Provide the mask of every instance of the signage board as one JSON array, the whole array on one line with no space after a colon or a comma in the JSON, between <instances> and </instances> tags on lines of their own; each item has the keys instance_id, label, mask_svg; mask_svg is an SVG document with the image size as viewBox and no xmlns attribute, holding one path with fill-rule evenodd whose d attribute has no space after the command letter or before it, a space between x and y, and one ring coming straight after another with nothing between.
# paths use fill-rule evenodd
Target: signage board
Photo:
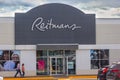
<instances>
[{"instance_id":1,"label":"signage board","mask_svg":"<svg viewBox=\"0 0 120 80\"><path fill-rule=\"evenodd\" d=\"M47 4L36 7L32 9L25 13L16 13L15 16L15 44L18 45L28 45L45 44L62 44L66 43L68 44L70 43L75 44L73 43L82 44L94 44L96 43L95 26L95 14L86 14L84 13L80 10L76 8L69 5L57 3L50 3L52 4Z\"/></svg>"}]
</instances>

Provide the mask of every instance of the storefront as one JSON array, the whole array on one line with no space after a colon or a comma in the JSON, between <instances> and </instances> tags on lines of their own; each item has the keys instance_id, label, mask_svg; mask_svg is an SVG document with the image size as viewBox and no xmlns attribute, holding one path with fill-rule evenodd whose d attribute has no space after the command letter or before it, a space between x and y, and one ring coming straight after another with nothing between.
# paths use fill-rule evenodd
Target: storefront
<instances>
[{"instance_id":1,"label":"storefront","mask_svg":"<svg viewBox=\"0 0 120 80\"><path fill-rule=\"evenodd\" d=\"M75 51L67 50L55 50L43 51L41 50L37 52L37 74L39 75L43 75L41 74L46 75L46 74L51 75L62 75L67 74L68 71L68 74L75 74ZM40 54L44 54L43 56L40 56ZM45 55L45 53L46 53L48 54Z\"/></svg>"},{"instance_id":2,"label":"storefront","mask_svg":"<svg viewBox=\"0 0 120 80\"><path fill-rule=\"evenodd\" d=\"M16 13L15 16L15 44L18 45L37 45L37 57L37 65L36 63L37 69L37 75L63 75L76 74L76 69L75 71L76 65L75 66L76 60L76 51L78 48L78 44L94 44L96 43L95 38L95 14L86 14L79 10L71 6L63 4L59 4L55 3L57 4L48 4L40 6L37 7L32 9L26 13ZM84 38L83 36L84 33Z\"/></svg>"},{"instance_id":3,"label":"storefront","mask_svg":"<svg viewBox=\"0 0 120 80\"><path fill-rule=\"evenodd\" d=\"M37 75L65 75L72 74L72 75L76 73L76 68L75 70L76 66L75 67L76 60L75 62L76 58L76 49L78 49L78 45L68 44L70 45L66 44L67 45L63 44L52 44L54 45L46 44L40 44L42 45L37 45L37 50L36 54L37 52L36 58L37 56L37 60L36 63L37 61L36 67L37 65Z\"/></svg>"},{"instance_id":4,"label":"storefront","mask_svg":"<svg viewBox=\"0 0 120 80\"><path fill-rule=\"evenodd\" d=\"M97 19L95 18L95 14L86 14L80 10L77 9L69 5L56 3L52 3L54 4L47 4L36 7L32 9L25 13L16 13L14 18L10 17L9 19L8 17L0 18L0 37L1 35L0 44L0 76L14 76L17 63L20 61L21 65L23 63L25 64L26 72L26 76L48 75L80 75L97 74L97 70L101 67L105 66L106 65L112 64L112 62L117 61L119 60L120 52L120 34L119 30L120 22L119 24L120 19Z\"/></svg>"}]
</instances>

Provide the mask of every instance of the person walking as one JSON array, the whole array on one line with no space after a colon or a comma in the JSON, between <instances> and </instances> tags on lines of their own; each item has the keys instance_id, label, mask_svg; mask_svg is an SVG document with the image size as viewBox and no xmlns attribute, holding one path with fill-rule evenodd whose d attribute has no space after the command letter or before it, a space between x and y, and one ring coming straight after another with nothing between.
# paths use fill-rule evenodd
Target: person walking
<instances>
[{"instance_id":1,"label":"person walking","mask_svg":"<svg viewBox=\"0 0 120 80\"><path fill-rule=\"evenodd\" d=\"M22 65L22 77L24 77L25 73L25 71L24 62Z\"/></svg>"},{"instance_id":2,"label":"person walking","mask_svg":"<svg viewBox=\"0 0 120 80\"><path fill-rule=\"evenodd\" d=\"M21 78L21 73L20 66L20 62L17 63L16 73L14 77L16 77L19 72L20 76Z\"/></svg>"}]
</instances>

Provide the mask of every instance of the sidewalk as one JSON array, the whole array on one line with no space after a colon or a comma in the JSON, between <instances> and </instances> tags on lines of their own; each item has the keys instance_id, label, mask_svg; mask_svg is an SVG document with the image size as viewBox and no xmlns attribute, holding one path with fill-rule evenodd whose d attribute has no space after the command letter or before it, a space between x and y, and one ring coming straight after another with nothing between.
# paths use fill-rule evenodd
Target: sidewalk
<instances>
[{"instance_id":1,"label":"sidewalk","mask_svg":"<svg viewBox=\"0 0 120 80\"><path fill-rule=\"evenodd\" d=\"M97 76L91 75L77 75L75 76L59 77L49 76L42 76L30 77L26 77L22 78L18 77L16 78L12 77L8 78L7 77L3 79L6 80L71 80L75 79L73 80L84 79L94 79L92 80L97 79Z\"/></svg>"}]
</instances>

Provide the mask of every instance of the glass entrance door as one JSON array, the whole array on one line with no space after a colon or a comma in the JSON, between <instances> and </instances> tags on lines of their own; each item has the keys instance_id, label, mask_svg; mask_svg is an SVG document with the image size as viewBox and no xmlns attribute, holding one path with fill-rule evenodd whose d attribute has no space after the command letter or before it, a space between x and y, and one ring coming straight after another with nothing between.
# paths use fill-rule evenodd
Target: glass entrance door
<instances>
[{"instance_id":1,"label":"glass entrance door","mask_svg":"<svg viewBox=\"0 0 120 80\"><path fill-rule=\"evenodd\" d=\"M64 73L64 68L65 70L64 65L64 58L62 57L50 57L50 75L59 75Z\"/></svg>"}]
</instances>

